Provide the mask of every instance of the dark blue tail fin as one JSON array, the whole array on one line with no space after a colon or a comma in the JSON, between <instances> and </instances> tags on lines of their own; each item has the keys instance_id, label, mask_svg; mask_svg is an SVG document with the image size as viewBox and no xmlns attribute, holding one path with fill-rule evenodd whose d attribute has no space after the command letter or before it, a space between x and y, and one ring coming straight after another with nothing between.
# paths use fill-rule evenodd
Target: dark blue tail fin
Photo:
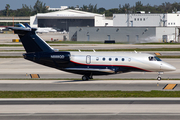
<instances>
[{"instance_id":1,"label":"dark blue tail fin","mask_svg":"<svg viewBox=\"0 0 180 120\"><path fill-rule=\"evenodd\" d=\"M35 31L38 30L34 28L30 28L14 27L8 27L6 28L14 30L14 32L16 35L17 33L27 53L34 52L53 52L54 50L43 40L37 35Z\"/></svg>"}]
</instances>

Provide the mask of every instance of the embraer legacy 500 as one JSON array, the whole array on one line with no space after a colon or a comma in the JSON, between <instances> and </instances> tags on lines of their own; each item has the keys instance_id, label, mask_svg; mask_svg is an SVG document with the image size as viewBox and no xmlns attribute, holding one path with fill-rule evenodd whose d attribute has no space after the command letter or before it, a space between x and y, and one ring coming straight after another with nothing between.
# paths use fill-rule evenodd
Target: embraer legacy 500
<instances>
[{"instance_id":1,"label":"embraer legacy 500","mask_svg":"<svg viewBox=\"0 0 180 120\"><path fill-rule=\"evenodd\" d=\"M97 51L89 52L69 52L59 51L55 50L51 47L35 33L36 29L28 27L24 28L18 27L7 27L10 29L14 30L14 33L19 35L19 37L27 53L23 54L23 55L25 59L32 61L36 63L55 68L64 71L83 75L81 80L87 80L92 79L94 75L107 75L111 74L124 73L133 71L148 72L159 72L157 73L168 71L172 71L176 70L176 68L167 63L164 62L160 59L154 55L134 52L135 53L125 52L127 53L121 52L95 52ZM161 80L161 77L159 73L157 80Z\"/></svg>"}]
</instances>

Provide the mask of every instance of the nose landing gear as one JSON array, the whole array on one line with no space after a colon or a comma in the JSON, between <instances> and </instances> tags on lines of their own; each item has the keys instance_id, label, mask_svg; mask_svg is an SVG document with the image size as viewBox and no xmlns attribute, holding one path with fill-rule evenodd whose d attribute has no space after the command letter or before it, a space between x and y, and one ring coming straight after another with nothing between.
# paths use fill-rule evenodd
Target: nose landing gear
<instances>
[{"instance_id":1,"label":"nose landing gear","mask_svg":"<svg viewBox=\"0 0 180 120\"><path fill-rule=\"evenodd\" d=\"M161 76L158 76L157 79L159 82L161 80Z\"/></svg>"},{"instance_id":2,"label":"nose landing gear","mask_svg":"<svg viewBox=\"0 0 180 120\"><path fill-rule=\"evenodd\" d=\"M158 72L158 75L157 80L160 81L161 79L161 74L163 74L163 72Z\"/></svg>"}]
</instances>

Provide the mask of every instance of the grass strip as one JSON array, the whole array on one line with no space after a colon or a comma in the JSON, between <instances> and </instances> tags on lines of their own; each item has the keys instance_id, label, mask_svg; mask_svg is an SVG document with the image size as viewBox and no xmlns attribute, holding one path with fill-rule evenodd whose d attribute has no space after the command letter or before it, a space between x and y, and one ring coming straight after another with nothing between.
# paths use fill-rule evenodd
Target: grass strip
<instances>
[{"instance_id":1,"label":"grass strip","mask_svg":"<svg viewBox=\"0 0 180 120\"><path fill-rule=\"evenodd\" d=\"M180 91L0 91L0 98L111 98L128 97L180 97Z\"/></svg>"},{"instance_id":2,"label":"grass strip","mask_svg":"<svg viewBox=\"0 0 180 120\"><path fill-rule=\"evenodd\" d=\"M180 58L180 56L156 56L159 58Z\"/></svg>"},{"instance_id":3,"label":"grass strip","mask_svg":"<svg viewBox=\"0 0 180 120\"><path fill-rule=\"evenodd\" d=\"M104 41L101 42L97 41L45 41L45 42L53 45L54 44L113 44L115 43L104 43ZM133 45L179 45L180 43L136 43ZM17 43L13 44L0 44L0 47L10 47L19 46L23 46L20 41L19 43L15 44ZM129 44L129 43L116 42L115 44ZM61 46L65 46L67 45L63 45Z\"/></svg>"},{"instance_id":4,"label":"grass strip","mask_svg":"<svg viewBox=\"0 0 180 120\"><path fill-rule=\"evenodd\" d=\"M24 46L22 44L0 44L0 47L13 47Z\"/></svg>"},{"instance_id":5,"label":"grass strip","mask_svg":"<svg viewBox=\"0 0 180 120\"><path fill-rule=\"evenodd\" d=\"M114 52L123 51L121 52L126 51L124 52L129 51L139 51L137 52L146 51L180 51L180 48L134 48L132 49L94 49L97 51L108 52L106 51L112 52ZM78 49L71 49L61 50L59 47L59 51L78 51ZM7 51L25 51L23 50L0 50L0 51L4 52L3 51L9 52ZM11 46L11 47L16 45L6 45L4 46ZM93 51L91 50L80 50L83 51ZM18 46L23 46L21 45L17 45ZM2 47L1 44L0 47ZM63 46L65 45L60 45Z\"/></svg>"},{"instance_id":6,"label":"grass strip","mask_svg":"<svg viewBox=\"0 0 180 120\"><path fill-rule=\"evenodd\" d=\"M25 50L0 50L0 52L25 52Z\"/></svg>"},{"instance_id":7,"label":"grass strip","mask_svg":"<svg viewBox=\"0 0 180 120\"><path fill-rule=\"evenodd\" d=\"M48 43L62 44L104 44L104 42L88 41L45 41Z\"/></svg>"},{"instance_id":8,"label":"grass strip","mask_svg":"<svg viewBox=\"0 0 180 120\"><path fill-rule=\"evenodd\" d=\"M0 56L0 58L23 58L23 56Z\"/></svg>"},{"instance_id":9,"label":"grass strip","mask_svg":"<svg viewBox=\"0 0 180 120\"><path fill-rule=\"evenodd\" d=\"M95 51L180 51L180 48L136 48L132 49L99 49ZM91 51L92 51L92 50L91 49Z\"/></svg>"},{"instance_id":10,"label":"grass strip","mask_svg":"<svg viewBox=\"0 0 180 120\"><path fill-rule=\"evenodd\" d=\"M123 42L109 43L104 43L104 41L98 42L100 41L45 41L48 43L63 44L130 44L128 43ZM135 45L149 45L147 44L154 45L179 45L180 43L135 43Z\"/></svg>"},{"instance_id":11,"label":"grass strip","mask_svg":"<svg viewBox=\"0 0 180 120\"><path fill-rule=\"evenodd\" d=\"M158 43L153 42L151 43L136 43L136 45L147 45L149 44L152 45L150 44L155 45L179 45L180 43L176 43L170 42L172 43L165 42L167 43L162 42L158 42Z\"/></svg>"},{"instance_id":12,"label":"grass strip","mask_svg":"<svg viewBox=\"0 0 180 120\"><path fill-rule=\"evenodd\" d=\"M95 51L104 52L129 52L127 51L131 52L134 51L132 52L136 51L140 52L145 51L180 51L180 48L135 48L131 49L95 49ZM59 49L59 51L78 51L78 49L69 49L63 50ZM81 51L88 51L92 52L94 50L82 50L81 48Z\"/></svg>"}]
</instances>

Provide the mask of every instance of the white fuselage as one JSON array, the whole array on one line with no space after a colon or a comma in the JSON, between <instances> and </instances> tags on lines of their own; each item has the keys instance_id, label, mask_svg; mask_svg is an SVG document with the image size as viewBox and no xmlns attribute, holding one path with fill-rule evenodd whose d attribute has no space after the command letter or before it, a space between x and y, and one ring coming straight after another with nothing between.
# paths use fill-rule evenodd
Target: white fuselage
<instances>
[{"instance_id":1,"label":"white fuselage","mask_svg":"<svg viewBox=\"0 0 180 120\"><path fill-rule=\"evenodd\" d=\"M141 53L131 52L70 52L71 54L70 61L81 65L94 66L107 66L105 65L111 66L126 67L137 68L137 69L149 72L159 72L172 71L176 70L176 68L169 64L164 62L159 59L158 60L154 58L153 60L150 60L149 56L150 57L155 57L154 55Z\"/></svg>"}]
</instances>

